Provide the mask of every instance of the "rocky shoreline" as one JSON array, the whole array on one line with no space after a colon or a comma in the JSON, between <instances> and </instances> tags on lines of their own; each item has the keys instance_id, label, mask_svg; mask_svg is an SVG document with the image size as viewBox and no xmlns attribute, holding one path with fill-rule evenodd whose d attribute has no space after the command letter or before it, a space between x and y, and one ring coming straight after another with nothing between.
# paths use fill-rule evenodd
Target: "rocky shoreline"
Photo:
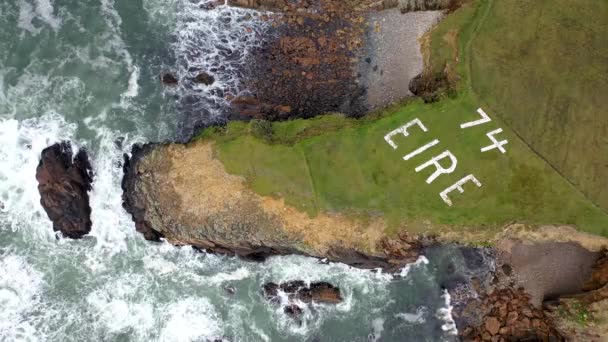
<instances>
[{"instance_id":1,"label":"rocky shoreline","mask_svg":"<svg viewBox=\"0 0 608 342\"><path fill-rule=\"evenodd\" d=\"M396 272L419 257L444 248L454 248L461 253L464 266L459 268L451 261L445 260L445 279L440 283L452 296L453 315L462 339L476 341L536 340L559 341L571 335L554 316L559 309L546 310L546 305L560 298L585 291L585 281L596 279L595 289L606 284L608 279L598 276L596 264L603 256L598 244L587 243L586 236L558 227L546 227L546 238L535 241L514 233L500 237L493 248L467 247L456 238L399 235L398 239L376 234L372 240L355 223L333 214L307 220L305 213L292 219L295 210L274 199L260 197L249 190L241 177L228 175L213 154L210 142L196 142L188 145L148 145L134 149L133 157L125 166L124 198L126 208L132 213L139 231L152 241L161 238L178 245L191 245L210 252L240 256L248 260L261 261L272 255L299 254L345 263L358 268L381 268L390 273ZM557 242L551 237L550 230L568 232L573 241ZM608 301L600 290L587 297L597 299L600 304ZM328 226L333 227L329 236L317 236L319 230L326 230Z\"/></svg>"},{"instance_id":2,"label":"rocky shoreline","mask_svg":"<svg viewBox=\"0 0 608 342\"><path fill-rule=\"evenodd\" d=\"M261 261L273 255L299 254L367 269L380 269L393 274L420 257L441 248L455 248L462 254L465 266L459 267L447 259L442 286L452 297L453 314L461 339L466 341L573 340L600 341L607 333L605 323L599 320L608 305L608 259L606 252L582 242L558 242L550 236L532 244L525 236L500 236L492 248L464 246L457 238L402 234L387 236L382 218L361 223L339 214L322 212L314 219L277 199L257 195L247 187L246 180L228 173L213 153L212 142L197 141L187 144L150 144L134 146L130 157L124 156L123 206L132 216L137 230L149 241L165 240L175 245L188 245L213 253L235 255L248 260ZM341 2L319 0L293 6L287 1L259 0L229 0L231 5L282 12L276 22L277 35L253 53L251 70L245 80L251 90L251 94L229 95L232 105L230 119L252 119L279 120L338 111L356 116L369 110L369 80L382 70L374 70L375 60L367 62L361 52L365 32L363 10L393 8L402 4L402 11L425 9L446 9L453 5L453 1L371 1L358 1L358 7L347 7ZM56 230L71 238L80 238L91 230L88 192L91 188L92 174L85 152L80 151L74 159L69 143L61 143L44 150L37 172L41 202ZM276 301L278 291L286 292L292 303L296 299L335 303L341 300L339 289L325 283L306 284L294 282L285 284L265 284L263 289L267 299ZM300 309L293 303L284 308L289 315L297 316ZM583 317L591 323L590 330L571 322ZM164 83L178 83L177 79L163 74ZM366 75L357 75L363 62L368 64ZM201 82L213 82L209 78L201 77ZM386 100L381 98L377 103L381 106Z\"/></svg>"}]
</instances>

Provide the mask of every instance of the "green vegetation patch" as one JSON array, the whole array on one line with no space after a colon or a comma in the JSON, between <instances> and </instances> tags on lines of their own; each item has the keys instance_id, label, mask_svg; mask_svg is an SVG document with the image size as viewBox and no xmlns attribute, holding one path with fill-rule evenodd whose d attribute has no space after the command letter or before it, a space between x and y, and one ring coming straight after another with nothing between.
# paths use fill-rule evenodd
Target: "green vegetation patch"
<instances>
[{"instance_id":1,"label":"green vegetation patch","mask_svg":"<svg viewBox=\"0 0 608 342\"><path fill-rule=\"evenodd\" d=\"M460 27L457 33L459 63L457 67L461 80L457 96L428 104L417 100L359 120L351 119L338 115L328 115L312 119L273 123L251 123L233 122L221 129L215 128L204 131L202 138L214 140L219 158L230 173L244 175L254 191L261 194L284 198L286 202L313 216L321 211L344 213L362 218L380 216L384 217L393 231L405 228L412 232L433 230L456 229L493 232L510 222L521 222L533 225L556 224L572 224L585 231L608 236L608 216L597 207L532 150L493 111L486 109L493 121L462 130L460 124L480 119L476 109L485 105L469 89L468 67L477 67L468 64L470 43L479 32L483 20L493 13L491 1L480 1L464 6L445 21L433 33L432 40L442 39L447 31ZM418 172L414 169L448 149L458 160L455 172L440 176L430 184L425 183L435 168L431 166ZM420 119L429 132L412 125L409 136L396 135L394 141L399 147L394 150L385 140L385 135L416 118ZM454 191L448 194L454 205L449 206L438 194L471 173L482 183L480 188L470 182L463 185L464 194ZM508 141L504 155L496 148L482 154L481 148L493 144L486 134L499 128L504 129L495 138ZM431 60L439 64L453 58L445 51L455 51L431 44ZM406 161L403 157L434 139L440 142Z\"/></svg>"},{"instance_id":2,"label":"green vegetation patch","mask_svg":"<svg viewBox=\"0 0 608 342\"><path fill-rule=\"evenodd\" d=\"M509 1L494 1L487 17L472 44L472 86L489 108L493 110L537 152L596 203L608 211L608 1L586 0L573 1L569 0L541 1L513 0Z\"/></svg>"}]
</instances>

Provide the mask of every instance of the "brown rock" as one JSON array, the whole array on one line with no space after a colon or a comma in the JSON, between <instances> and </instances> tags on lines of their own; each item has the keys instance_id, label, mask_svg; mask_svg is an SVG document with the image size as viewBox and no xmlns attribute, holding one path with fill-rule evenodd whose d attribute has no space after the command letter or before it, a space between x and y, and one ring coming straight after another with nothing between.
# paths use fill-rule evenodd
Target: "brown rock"
<instances>
[{"instance_id":1,"label":"brown rock","mask_svg":"<svg viewBox=\"0 0 608 342\"><path fill-rule=\"evenodd\" d=\"M501 325L497 318L495 317L488 317L485 321L485 327L487 331L488 332L492 335L496 335L500 329Z\"/></svg>"},{"instance_id":2,"label":"brown rock","mask_svg":"<svg viewBox=\"0 0 608 342\"><path fill-rule=\"evenodd\" d=\"M201 84L210 85L214 83L215 82L215 78L207 73L203 72L201 72L194 78L194 82Z\"/></svg>"},{"instance_id":3,"label":"brown rock","mask_svg":"<svg viewBox=\"0 0 608 342\"><path fill-rule=\"evenodd\" d=\"M70 142L65 141L53 145L43 150L39 164L36 170L36 178L39 183L38 187L41 197L40 203L53 223L53 231L59 231L66 237L77 239L89 233L92 225L90 218L91 211L88 193L92 188L92 169L85 150L81 149L74 158Z\"/></svg>"},{"instance_id":4,"label":"brown rock","mask_svg":"<svg viewBox=\"0 0 608 342\"><path fill-rule=\"evenodd\" d=\"M515 311L511 311L510 313L509 311L507 318L507 322L508 324L512 324L516 322L518 318L518 313Z\"/></svg>"}]
</instances>

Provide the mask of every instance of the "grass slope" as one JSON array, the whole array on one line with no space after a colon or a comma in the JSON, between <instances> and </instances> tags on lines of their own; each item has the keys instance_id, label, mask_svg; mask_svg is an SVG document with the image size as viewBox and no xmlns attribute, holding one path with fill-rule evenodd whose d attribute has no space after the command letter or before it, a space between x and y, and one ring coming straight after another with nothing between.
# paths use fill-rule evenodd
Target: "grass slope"
<instances>
[{"instance_id":1,"label":"grass slope","mask_svg":"<svg viewBox=\"0 0 608 342\"><path fill-rule=\"evenodd\" d=\"M608 216L590 202L557 172L540 158L489 109L493 122L463 130L458 126L462 123L477 119L476 109L484 104L470 90L467 67L469 44L480 31L482 20L492 13L490 0L464 6L440 25L431 35L431 60L434 65L460 60L456 66L463 79L458 97L431 104L413 101L361 120L348 119L338 115L320 117L310 120L297 120L272 124L274 133L265 139L260 139L251 134L250 124L233 122L223 129L216 128L205 131L202 138L215 139L218 156L230 173L245 175L252 189L260 194L282 197L288 203L314 216L319 211L346 213L362 219L377 215L384 215L392 231L405 228L411 231L440 230L445 228L492 232L513 221L528 223L532 225L553 224L573 224L583 230L608 236ZM458 166L454 174L444 175L428 186L424 181L432 172L432 168L416 173L414 168L448 148L458 159ZM438 197L441 191L463 177L472 173L482 182L482 189L467 183L464 194L452 193L453 206L449 207ZM393 150L384 140L384 135L415 118L419 118L429 130L426 134L412 127L410 137L395 137L399 149ZM494 150L482 154L479 149L490 144L485 133L500 127L505 131L499 137L509 139L506 155ZM402 160L403 156L435 138L440 140L440 144L408 161Z\"/></svg>"},{"instance_id":2,"label":"grass slope","mask_svg":"<svg viewBox=\"0 0 608 342\"><path fill-rule=\"evenodd\" d=\"M552 165L596 203L608 212L608 37L608 1L586 0L571 1L565 0L546 1L512 0L508 1L496 1L472 45L472 80L473 88L485 102L503 118L506 123Z\"/></svg>"}]
</instances>

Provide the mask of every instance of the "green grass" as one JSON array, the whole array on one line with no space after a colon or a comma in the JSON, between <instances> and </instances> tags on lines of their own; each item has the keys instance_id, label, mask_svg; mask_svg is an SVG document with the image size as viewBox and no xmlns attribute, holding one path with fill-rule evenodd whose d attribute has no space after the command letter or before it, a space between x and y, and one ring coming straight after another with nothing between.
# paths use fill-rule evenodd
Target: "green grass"
<instances>
[{"instance_id":1,"label":"green grass","mask_svg":"<svg viewBox=\"0 0 608 342\"><path fill-rule=\"evenodd\" d=\"M478 118L476 108L486 106L471 90L468 68L477 66L468 63L471 43L483 30L484 22L492 20L492 1L479 1L464 7L446 20L432 33L431 58L434 64L456 59L450 53L457 51L460 63L456 66L461 78L458 97L430 104L416 101L381 112L362 120L349 119L339 115L328 115L309 120L297 120L274 123L272 140L264 141L254 138L247 123L233 122L223 129L216 128L205 131L202 138L215 140L218 156L229 172L245 176L253 190L261 194L284 198L286 202L313 216L320 211L345 213L363 218L382 214L392 231L406 227L411 231L445 228L492 232L511 222L523 222L531 225L556 224L572 224L585 231L608 236L608 216L604 213L533 151L491 110L486 110L494 120L490 123L463 130L458 125ZM414 168L448 148L458 159L458 166L453 174L441 176L429 186L425 182L432 169L416 173ZM426 134L412 127L410 137L394 138L400 148L393 150L383 139L384 135L415 118L419 118L430 131ZM453 206L449 207L438 197L441 191L463 177L472 173L482 182L482 189L467 183L464 194L452 193ZM509 140L506 155L495 150L482 154L479 149L490 144L485 133L500 127L504 130L500 137ZM458 49L443 48L433 43L451 29L458 29ZM440 139L440 144L408 161L402 160L403 156L435 138Z\"/></svg>"},{"instance_id":2,"label":"green grass","mask_svg":"<svg viewBox=\"0 0 608 342\"><path fill-rule=\"evenodd\" d=\"M596 203L608 211L608 37L608 1L586 0L563 0L545 1L512 0L494 2L487 19L472 44L472 84L476 93L492 109L537 152Z\"/></svg>"}]
</instances>

